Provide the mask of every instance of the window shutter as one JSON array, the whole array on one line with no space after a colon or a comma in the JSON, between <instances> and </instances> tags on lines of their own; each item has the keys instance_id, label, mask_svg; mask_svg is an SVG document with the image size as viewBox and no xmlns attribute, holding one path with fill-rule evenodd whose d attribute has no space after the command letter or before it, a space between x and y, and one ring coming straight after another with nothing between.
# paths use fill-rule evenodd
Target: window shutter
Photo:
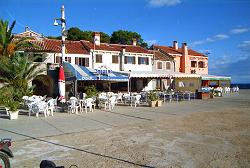
<instances>
[{"instance_id":1,"label":"window shutter","mask_svg":"<svg viewBox=\"0 0 250 168\"><path fill-rule=\"evenodd\" d=\"M79 65L79 57L75 57L75 64L78 65Z\"/></svg>"},{"instance_id":2,"label":"window shutter","mask_svg":"<svg viewBox=\"0 0 250 168\"><path fill-rule=\"evenodd\" d=\"M60 56L56 56L56 63L59 63L60 65L60 59L61 57Z\"/></svg>"},{"instance_id":3,"label":"window shutter","mask_svg":"<svg viewBox=\"0 0 250 168\"><path fill-rule=\"evenodd\" d=\"M85 58L85 66L88 67L89 67L89 58Z\"/></svg>"},{"instance_id":4,"label":"window shutter","mask_svg":"<svg viewBox=\"0 0 250 168\"><path fill-rule=\"evenodd\" d=\"M149 58L147 56L146 61L146 65L149 65Z\"/></svg>"}]
</instances>

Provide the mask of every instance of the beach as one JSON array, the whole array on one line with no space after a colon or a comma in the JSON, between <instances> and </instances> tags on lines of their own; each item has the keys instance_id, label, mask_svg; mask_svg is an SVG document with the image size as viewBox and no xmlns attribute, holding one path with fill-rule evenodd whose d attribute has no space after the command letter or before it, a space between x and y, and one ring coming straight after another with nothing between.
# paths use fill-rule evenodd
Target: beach
<instances>
[{"instance_id":1,"label":"beach","mask_svg":"<svg viewBox=\"0 0 250 168\"><path fill-rule=\"evenodd\" d=\"M100 110L96 110L92 113L76 115L62 114L55 114L54 118L42 118L38 119L34 117L21 116L18 122L23 123L16 129L21 131L15 131L22 135L14 135L15 130L13 122L1 119L0 126L6 130L1 130L0 134L7 136L13 136L14 141L12 149L15 157L11 159L12 167L18 168L29 167L38 167L42 159L52 160L58 165L68 167L75 164L79 167L143 167L157 167L161 168L172 167L250 167L250 90L241 90L240 95L236 94L232 94L214 98L214 99L164 103L162 107L155 108L145 107L135 107L118 106L111 112ZM48 127L42 126L38 127L30 125L29 120L43 121L44 123L61 130L57 132L45 130ZM77 118L84 118L84 120L96 120L96 125L85 125L82 121L78 121ZM68 125L69 130L58 125L61 125Z\"/></svg>"}]
</instances>

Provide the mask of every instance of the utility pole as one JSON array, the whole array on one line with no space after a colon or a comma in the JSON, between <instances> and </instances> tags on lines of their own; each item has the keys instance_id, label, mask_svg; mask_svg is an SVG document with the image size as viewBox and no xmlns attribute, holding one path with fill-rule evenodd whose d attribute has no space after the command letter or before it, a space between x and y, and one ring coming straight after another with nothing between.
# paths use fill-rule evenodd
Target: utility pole
<instances>
[{"instance_id":1,"label":"utility pole","mask_svg":"<svg viewBox=\"0 0 250 168\"><path fill-rule=\"evenodd\" d=\"M61 64L63 64L64 61L65 63L65 48L66 50L65 45L65 40L67 36L66 28L65 13L64 5L62 5L61 10L61 18L56 18L54 22L54 26L56 26L61 25L62 31L61 29L62 43L62 52L61 50L62 56L62 60ZM56 20L60 20L61 22L60 24L56 22L58 21Z\"/></svg>"}]
</instances>

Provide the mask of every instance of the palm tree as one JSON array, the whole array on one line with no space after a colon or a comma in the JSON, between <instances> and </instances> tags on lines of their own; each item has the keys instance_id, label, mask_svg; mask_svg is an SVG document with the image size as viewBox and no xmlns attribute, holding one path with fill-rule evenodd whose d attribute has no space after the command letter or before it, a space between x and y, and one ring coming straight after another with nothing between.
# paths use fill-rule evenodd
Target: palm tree
<instances>
[{"instance_id":1,"label":"palm tree","mask_svg":"<svg viewBox=\"0 0 250 168\"><path fill-rule=\"evenodd\" d=\"M33 63L33 59L28 58L28 56L21 56L17 54L14 54L11 58L5 57L1 59L0 60L0 72L2 73L0 76L0 80L3 84L4 82L4 87L11 88L15 89L16 95L16 99L20 100L21 99L23 95L31 95L34 87L29 87L28 83L30 82L44 71L44 69L40 69L38 68L40 64L38 63Z\"/></svg>"},{"instance_id":2,"label":"palm tree","mask_svg":"<svg viewBox=\"0 0 250 168\"><path fill-rule=\"evenodd\" d=\"M17 39L18 38L14 38L14 36L12 33L12 31L14 27L16 22L14 20L10 27L9 28L9 23L8 21L4 21L0 19L0 56L11 56L17 51L21 49L29 48L30 47L34 48L38 48L40 47L36 45L30 41L32 39L29 37L24 37Z\"/></svg>"}]
</instances>

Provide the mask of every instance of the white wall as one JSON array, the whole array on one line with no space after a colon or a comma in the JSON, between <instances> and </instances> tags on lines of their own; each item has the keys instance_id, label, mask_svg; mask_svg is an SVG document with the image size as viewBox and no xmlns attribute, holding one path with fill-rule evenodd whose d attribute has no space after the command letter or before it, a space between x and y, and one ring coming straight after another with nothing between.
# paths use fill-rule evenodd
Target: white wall
<instances>
[{"instance_id":1,"label":"white wall","mask_svg":"<svg viewBox=\"0 0 250 168\"><path fill-rule=\"evenodd\" d=\"M89 65L91 68L92 62L92 60L90 55L82 54L65 54L65 57L71 57L71 63L75 64L75 59L76 57L85 58L89 58ZM62 54L60 53L46 53L44 54L45 58L44 62L47 63L56 63L56 57L58 56L62 56Z\"/></svg>"}]
</instances>

